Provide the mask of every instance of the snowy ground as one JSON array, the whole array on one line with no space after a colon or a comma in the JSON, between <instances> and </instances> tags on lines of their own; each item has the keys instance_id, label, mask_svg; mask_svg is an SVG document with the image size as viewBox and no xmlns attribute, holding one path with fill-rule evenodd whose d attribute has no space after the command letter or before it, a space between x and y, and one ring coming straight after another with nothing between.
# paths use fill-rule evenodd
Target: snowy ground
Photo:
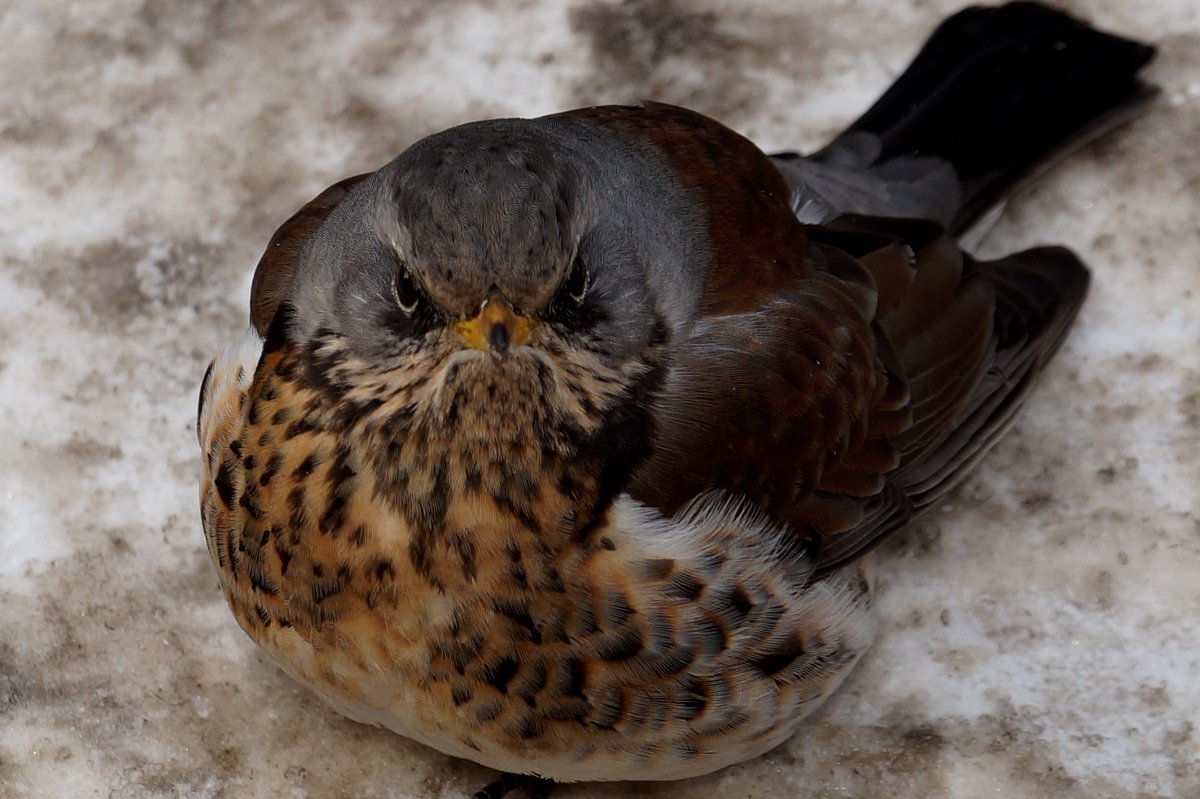
<instances>
[{"instance_id":1,"label":"snowy ground","mask_svg":"<svg viewBox=\"0 0 1200 799\"><path fill-rule=\"evenodd\" d=\"M198 530L194 425L196 387L209 357L243 327L250 272L275 225L329 182L378 166L419 136L470 118L537 114L598 101L671 100L713 114L771 148L816 146L894 77L924 35L958 0L853 0L489 2L250 3L14 0L0 10L0 509L0 797L464 797L490 777L486 771L336 716L257 655L225 609ZM1096 268L1095 288L1081 320L1016 430L941 511L886 548L881 578L881 637L866 663L798 736L766 757L687 784L566 787L562 797L623 797L1176 797L1200 797L1200 209L1200 12L1194 0L1073 0L1072 10L1163 46L1152 76L1165 87L1161 101L1137 123L1071 159L1011 207L984 247L994 253L1037 242L1069 242Z\"/></svg>"}]
</instances>

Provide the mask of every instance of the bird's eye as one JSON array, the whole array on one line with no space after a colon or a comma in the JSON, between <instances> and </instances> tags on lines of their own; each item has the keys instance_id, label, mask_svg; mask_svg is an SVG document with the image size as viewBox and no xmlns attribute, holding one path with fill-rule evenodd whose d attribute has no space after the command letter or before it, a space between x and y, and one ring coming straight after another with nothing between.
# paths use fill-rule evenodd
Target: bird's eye
<instances>
[{"instance_id":1,"label":"bird's eye","mask_svg":"<svg viewBox=\"0 0 1200 799\"><path fill-rule=\"evenodd\" d=\"M582 254L576 254L571 270L559 290L577 304L582 304L590 285L590 277Z\"/></svg>"},{"instance_id":2,"label":"bird's eye","mask_svg":"<svg viewBox=\"0 0 1200 799\"><path fill-rule=\"evenodd\" d=\"M397 270L393 279L392 286L393 296L399 308L406 314L410 315L416 310L421 297L419 290L406 269L402 267Z\"/></svg>"}]
</instances>

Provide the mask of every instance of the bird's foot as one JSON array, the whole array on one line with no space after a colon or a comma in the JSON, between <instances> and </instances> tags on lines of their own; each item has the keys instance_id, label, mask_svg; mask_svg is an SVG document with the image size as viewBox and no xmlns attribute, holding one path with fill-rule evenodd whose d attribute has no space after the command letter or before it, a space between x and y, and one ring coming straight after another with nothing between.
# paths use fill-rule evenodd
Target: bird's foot
<instances>
[{"instance_id":1,"label":"bird's foot","mask_svg":"<svg viewBox=\"0 0 1200 799\"><path fill-rule=\"evenodd\" d=\"M471 799L500 799L510 792L524 786L528 786L528 793L529 799L548 799L554 786L554 780L545 779L524 775L505 773L497 780L475 793Z\"/></svg>"}]
</instances>

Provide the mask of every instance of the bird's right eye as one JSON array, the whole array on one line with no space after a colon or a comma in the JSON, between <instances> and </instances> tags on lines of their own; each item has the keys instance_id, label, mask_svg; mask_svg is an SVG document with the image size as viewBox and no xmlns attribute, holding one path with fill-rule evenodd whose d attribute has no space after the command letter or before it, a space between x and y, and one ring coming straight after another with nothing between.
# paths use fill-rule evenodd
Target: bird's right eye
<instances>
[{"instance_id":1,"label":"bird's right eye","mask_svg":"<svg viewBox=\"0 0 1200 799\"><path fill-rule=\"evenodd\" d=\"M582 254L576 254L570 271L564 280L559 291L567 296L577 305L582 304L590 285L590 278L587 267Z\"/></svg>"},{"instance_id":2,"label":"bird's right eye","mask_svg":"<svg viewBox=\"0 0 1200 799\"><path fill-rule=\"evenodd\" d=\"M397 305L405 314L410 315L416 311L421 298L420 290L416 286L406 268L402 266L396 271L392 284L392 293Z\"/></svg>"}]
</instances>

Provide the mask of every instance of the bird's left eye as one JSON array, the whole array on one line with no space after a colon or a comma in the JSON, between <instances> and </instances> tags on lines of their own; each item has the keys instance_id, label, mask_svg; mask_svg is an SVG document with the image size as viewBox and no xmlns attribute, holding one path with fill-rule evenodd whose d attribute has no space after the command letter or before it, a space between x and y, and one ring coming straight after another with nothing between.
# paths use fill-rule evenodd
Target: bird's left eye
<instances>
[{"instance_id":1,"label":"bird's left eye","mask_svg":"<svg viewBox=\"0 0 1200 799\"><path fill-rule=\"evenodd\" d=\"M568 297L577 304L582 304L590 285L590 276L582 254L576 254L571 270L561 287L560 292Z\"/></svg>"},{"instance_id":2,"label":"bird's left eye","mask_svg":"<svg viewBox=\"0 0 1200 799\"><path fill-rule=\"evenodd\" d=\"M421 298L421 294L405 267L400 267L393 278L392 289L394 299L401 310L406 314L411 315L416 310Z\"/></svg>"}]
</instances>

